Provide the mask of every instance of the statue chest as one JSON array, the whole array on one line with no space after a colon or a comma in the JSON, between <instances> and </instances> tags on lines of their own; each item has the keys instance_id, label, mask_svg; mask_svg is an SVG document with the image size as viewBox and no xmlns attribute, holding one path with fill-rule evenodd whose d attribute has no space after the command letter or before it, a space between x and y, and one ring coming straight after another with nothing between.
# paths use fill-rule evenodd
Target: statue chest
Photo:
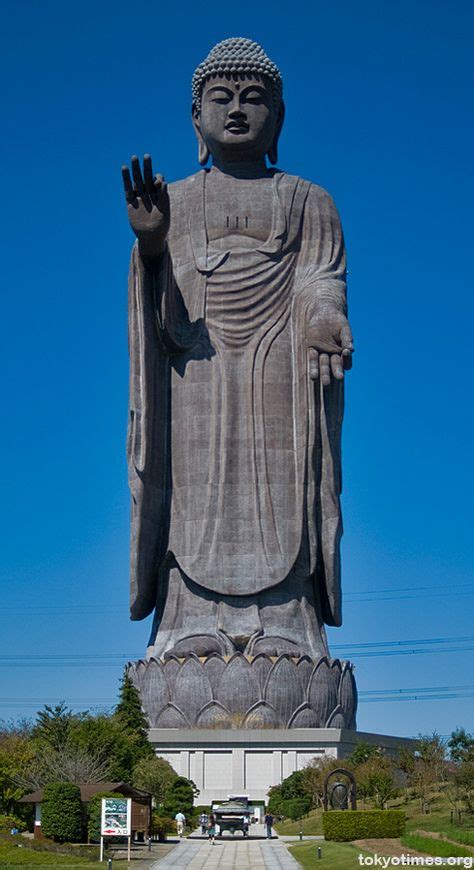
<instances>
[{"instance_id":1,"label":"statue chest","mask_svg":"<svg viewBox=\"0 0 474 870\"><path fill-rule=\"evenodd\" d=\"M273 186L271 179L247 180L226 179L221 183L207 183L205 201L205 219L208 240L214 248L227 248L234 242L237 247L252 247L255 242L266 242L272 230L274 205Z\"/></svg>"}]
</instances>

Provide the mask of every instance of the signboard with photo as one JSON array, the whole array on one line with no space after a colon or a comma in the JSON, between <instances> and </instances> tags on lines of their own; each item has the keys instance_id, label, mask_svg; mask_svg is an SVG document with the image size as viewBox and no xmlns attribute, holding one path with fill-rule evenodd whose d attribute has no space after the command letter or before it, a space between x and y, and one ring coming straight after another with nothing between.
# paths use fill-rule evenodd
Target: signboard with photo
<instances>
[{"instance_id":1,"label":"signboard with photo","mask_svg":"<svg viewBox=\"0 0 474 870\"><path fill-rule=\"evenodd\" d=\"M102 799L101 833L102 837L118 836L123 837L130 837L131 833L131 798L106 798Z\"/></svg>"}]
</instances>

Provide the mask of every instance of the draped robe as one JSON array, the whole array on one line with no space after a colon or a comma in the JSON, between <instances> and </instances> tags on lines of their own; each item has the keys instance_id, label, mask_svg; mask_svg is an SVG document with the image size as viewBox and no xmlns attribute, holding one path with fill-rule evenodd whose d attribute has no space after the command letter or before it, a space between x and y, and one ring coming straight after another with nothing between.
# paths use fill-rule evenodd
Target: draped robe
<instances>
[{"instance_id":1,"label":"draped robe","mask_svg":"<svg viewBox=\"0 0 474 870\"><path fill-rule=\"evenodd\" d=\"M182 571L202 588L221 595L249 595L269 589L287 578L298 559L317 587L322 622L340 625L340 576L339 543L342 527L339 497L341 489L340 440L343 406L343 386L334 380L327 388L309 378L307 329L319 303L332 304L345 311L345 252L339 218L329 195L316 185L278 171L273 176L273 226L266 242L249 249L214 250L207 237L205 218L206 170L169 186L172 219L167 247L157 267L147 268L134 247L129 280L130 410L128 441L129 478L132 497L131 563L131 614L137 620L151 613L165 588L166 556L172 554Z\"/></svg>"}]
</instances>

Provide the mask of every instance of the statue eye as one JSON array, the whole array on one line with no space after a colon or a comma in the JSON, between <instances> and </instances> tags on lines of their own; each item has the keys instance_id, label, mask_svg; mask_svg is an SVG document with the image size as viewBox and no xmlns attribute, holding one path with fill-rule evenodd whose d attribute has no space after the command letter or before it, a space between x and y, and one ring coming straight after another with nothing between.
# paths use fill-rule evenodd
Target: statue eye
<instances>
[{"instance_id":1,"label":"statue eye","mask_svg":"<svg viewBox=\"0 0 474 870\"><path fill-rule=\"evenodd\" d=\"M226 104L230 102L232 98L228 92L224 91L220 91L214 93L211 98L211 102L216 102L220 104Z\"/></svg>"}]
</instances>

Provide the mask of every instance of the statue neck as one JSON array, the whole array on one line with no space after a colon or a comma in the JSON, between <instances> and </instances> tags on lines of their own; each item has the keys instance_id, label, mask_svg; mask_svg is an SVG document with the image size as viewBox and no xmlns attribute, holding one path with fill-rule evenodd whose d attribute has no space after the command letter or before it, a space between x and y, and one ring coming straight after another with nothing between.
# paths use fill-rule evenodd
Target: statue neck
<instances>
[{"instance_id":1,"label":"statue neck","mask_svg":"<svg viewBox=\"0 0 474 870\"><path fill-rule=\"evenodd\" d=\"M265 159L255 161L225 162L213 157L211 172L221 173L236 178L248 179L273 177L274 172L266 166Z\"/></svg>"}]
</instances>

